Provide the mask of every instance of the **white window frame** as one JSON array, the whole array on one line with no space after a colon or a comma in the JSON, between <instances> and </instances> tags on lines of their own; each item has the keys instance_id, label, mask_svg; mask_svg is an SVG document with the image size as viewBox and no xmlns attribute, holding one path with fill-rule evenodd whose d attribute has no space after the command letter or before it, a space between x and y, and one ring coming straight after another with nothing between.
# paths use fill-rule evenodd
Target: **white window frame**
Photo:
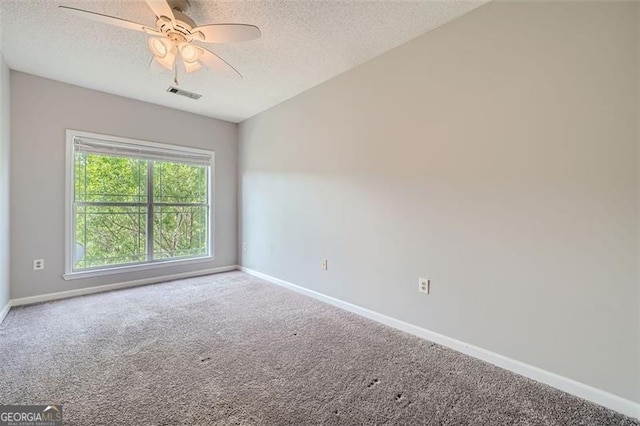
<instances>
[{"instance_id":1,"label":"white window frame","mask_svg":"<svg viewBox=\"0 0 640 426\"><path fill-rule=\"evenodd\" d=\"M215 213L214 185L215 181L215 155L213 151L136 139L93 133L70 129L66 129L65 216L65 271L63 278L68 280L138 271L210 261L214 259L215 235L214 217ZM185 153L191 153L210 156L210 171L208 175L208 198L209 202L208 217L207 254L203 256L176 259L160 260L139 264L107 267L100 269L92 269L84 271L74 271L74 261L73 256L75 244L75 226L73 214L74 193L75 147L74 141L76 137L94 139L103 141L137 145L153 148L176 150Z\"/></svg>"}]
</instances>

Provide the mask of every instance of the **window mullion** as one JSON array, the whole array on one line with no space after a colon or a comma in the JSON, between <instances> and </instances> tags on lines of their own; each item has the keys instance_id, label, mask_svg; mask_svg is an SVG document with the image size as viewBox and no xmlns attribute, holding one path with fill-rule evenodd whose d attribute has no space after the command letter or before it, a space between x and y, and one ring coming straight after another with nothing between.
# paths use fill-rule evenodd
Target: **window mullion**
<instances>
[{"instance_id":1,"label":"window mullion","mask_svg":"<svg viewBox=\"0 0 640 426\"><path fill-rule=\"evenodd\" d=\"M154 212L153 203L154 198L153 189L153 182L154 178L153 171L153 160L148 160L147 163L147 247L146 245L147 253L147 258L149 262L153 261L154 238L153 219Z\"/></svg>"}]
</instances>

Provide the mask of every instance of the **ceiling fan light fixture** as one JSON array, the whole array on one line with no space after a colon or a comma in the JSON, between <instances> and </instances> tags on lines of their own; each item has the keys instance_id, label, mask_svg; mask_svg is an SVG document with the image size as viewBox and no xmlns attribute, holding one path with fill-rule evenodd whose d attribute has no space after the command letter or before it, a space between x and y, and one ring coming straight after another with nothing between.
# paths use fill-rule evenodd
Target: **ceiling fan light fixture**
<instances>
[{"instance_id":1,"label":"ceiling fan light fixture","mask_svg":"<svg viewBox=\"0 0 640 426\"><path fill-rule=\"evenodd\" d=\"M149 48L153 54L155 56L160 59L165 58L169 52L170 48L165 41L167 39L155 38L150 38L148 42Z\"/></svg>"},{"instance_id":2,"label":"ceiling fan light fixture","mask_svg":"<svg viewBox=\"0 0 640 426\"><path fill-rule=\"evenodd\" d=\"M190 44L186 44L181 47L181 48L180 52L183 60L187 63L194 63L197 61L199 54L198 50L192 45Z\"/></svg>"},{"instance_id":3,"label":"ceiling fan light fixture","mask_svg":"<svg viewBox=\"0 0 640 426\"><path fill-rule=\"evenodd\" d=\"M175 58L175 54L173 52L169 52L169 54L163 58L155 57L158 63L168 70L173 71L174 67Z\"/></svg>"},{"instance_id":4,"label":"ceiling fan light fixture","mask_svg":"<svg viewBox=\"0 0 640 426\"><path fill-rule=\"evenodd\" d=\"M184 64L185 70L187 74L191 73L200 69L201 67L202 69L202 65L197 62L193 62L191 63L184 61L183 60Z\"/></svg>"}]
</instances>

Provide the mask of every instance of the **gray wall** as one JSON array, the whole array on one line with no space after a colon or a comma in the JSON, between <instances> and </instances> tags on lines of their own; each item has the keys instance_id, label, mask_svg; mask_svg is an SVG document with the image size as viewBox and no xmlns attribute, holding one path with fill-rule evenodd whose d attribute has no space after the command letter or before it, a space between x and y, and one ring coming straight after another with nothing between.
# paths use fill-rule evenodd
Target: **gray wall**
<instances>
[{"instance_id":1,"label":"gray wall","mask_svg":"<svg viewBox=\"0 0 640 426\"><path fill-rule=\"evenodd\" d=\"M236 264L236 222L237 124L222 121L90 90L12 71L11 76L11 231L11 298L17 298L165 275ZM215 151L215 233L215 261L175 267L165 267L148 271L66 281L62 277L64 269L65 132L66 128L208 149ZM45 271L32 271L32 261L36 258L45 258Z\"/></svg>"},{"instance_id":2,"label":"gray wall","mask_svg":"<svg viewBox=\"0 0 640 426\"><path fill-rule=\"evenodd\" d=\"M9 182L10 156L10 83L9 70L0 51L0 311L9 303L10 293L10 246L9 199L10 187Z\"/></svg>"},{"instance_id":3,"label":"gray wall","mask_svg":"<svg viewBox=\"0 0 640 426\"><path fill-rule=\"evenodd\" d=\"M240 250L244 266L490 350L640 402L638 298L638 4L630 2L494 2L244 122L240 127L240 176L239 241L248 243L246 253ZM419 276L432 278L432 294L427 296L416 291ZM328 258L329 271L320 270L321 259Z\"/></svg>"},{"instance_id":4,"label":"gray wall","mask_svg":"<svg viewBox=\"0 0 640 426\"><path fill-rule=\"evenodd\" d=\"M637 15L638 29L637 35L638 39L638 59L637 66L638 88L638 129L637 140L640 145L640 7L638 7ZM638 250L637 256L638 278L637 283L638 289L637 294L638 318L639 329L640 327L640 250ZM639 210L640 208L640 147L637 151L638 177L638 184L637 191L638 189ZM640 366L640 338L639 336L638 341L637 366ZM640 247L640 226L638 226L638 244ZM640 381L640 367L637 373L639 383ZM640 223L640 217L638 219Z\"/></svg>"}]
</instances>

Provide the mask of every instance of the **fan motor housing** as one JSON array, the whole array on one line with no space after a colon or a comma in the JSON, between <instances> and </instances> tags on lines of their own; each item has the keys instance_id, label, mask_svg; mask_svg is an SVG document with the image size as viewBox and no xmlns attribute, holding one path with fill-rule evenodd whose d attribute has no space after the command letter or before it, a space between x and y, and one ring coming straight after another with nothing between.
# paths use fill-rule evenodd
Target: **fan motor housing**
<instances>
[{"instance_id":1,"label":"fan motor housing","mask_svg":"<svg viewBox=\"0 0 640 426\"><path fill-rule=\"evenodd\" d=\"M157 25L158 30L164 34L170 39L175 42L188 42L192 35L191 31L196 25L194 21L188 16L182 12L174 9L173 11L175 20L175 24L170 21L172 20L164 19L158 19L156 27Z\"/></svg>"}]
</instances>

